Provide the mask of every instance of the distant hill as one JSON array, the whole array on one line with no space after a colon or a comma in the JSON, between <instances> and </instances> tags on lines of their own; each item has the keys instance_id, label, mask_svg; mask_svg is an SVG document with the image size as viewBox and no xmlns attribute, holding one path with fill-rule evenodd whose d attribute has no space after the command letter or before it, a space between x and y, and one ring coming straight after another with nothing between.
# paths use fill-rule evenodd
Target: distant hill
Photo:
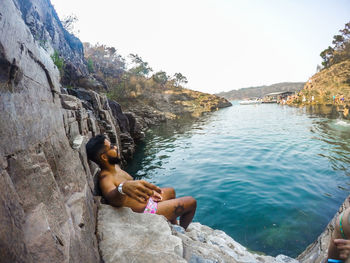
<instances>
[{"instance_id":1,"label":"distant hill","mask_svg":"<svg viewBox=\"0 0 350 263\"><path fill-rule=\"evenodd\" d=\"M286 91L298 91L302 89L306 83L302 82L285 82L283 83L279 83L268 86L265 85L263 86L252 87L244 88L237 90L233 90L226 92L217 93L216 95L223 97L229 100L238 100L248 98L261 98L265 95L269 93L275 92Z\"/></svg>"}]
</instances>

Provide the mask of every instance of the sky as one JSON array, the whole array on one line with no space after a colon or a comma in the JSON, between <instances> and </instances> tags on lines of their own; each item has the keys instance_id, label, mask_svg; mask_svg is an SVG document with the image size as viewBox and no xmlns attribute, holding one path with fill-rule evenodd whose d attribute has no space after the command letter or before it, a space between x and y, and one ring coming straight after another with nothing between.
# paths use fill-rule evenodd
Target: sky
<instances>
[{"instance_id":1,"label":"sky","mask_svg":"<svg viewBox=\"0 0 350 263\"><path fill-rule=\"evenodd\" d=\"M188 78L187 88L204 92L213 93L254 86L269 85L281 82L305 82L315 73L317 65L321 63L320 52L330 45L334 36L350 19L350 0L175 0L101 0L97 1L87 0L51 0L60 18L72 14L77 15L76 30L79 30L78 36L82 42L98 43L115 47L118 53L126 58L130 53L137 54L152 67L155 72L162 70L172 75L178 71Z\"/></svg>"}]
</instances>

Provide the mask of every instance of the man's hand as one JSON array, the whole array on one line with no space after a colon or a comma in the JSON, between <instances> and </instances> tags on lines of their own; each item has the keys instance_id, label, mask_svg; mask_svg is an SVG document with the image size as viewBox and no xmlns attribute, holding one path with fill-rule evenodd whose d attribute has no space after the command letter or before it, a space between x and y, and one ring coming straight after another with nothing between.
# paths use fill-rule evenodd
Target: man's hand
<instances>
[{"instance_id":1,"label":"man's hand","mask_svg":"<svg viewBox=\"0 0 350 263\"><path fill-rule=\"evenodd\" d=\"M335 247L336 245L338 252L339 250L339 258L343 260L345 260L349 257L350 251L350 240L340 239L335 239L334 241Z\"/></svg>"},{"instance_id":2,"label":"man's hand","mask_svg":"<svg viewBox=\"0 0 350 263\"><path fill-rule=\"evenodd\" d=\"M130 197L142 203L146 203L146 202L154 193L154 191L158 193L161 193L161 189L155 185L143 180L128 180L123 183L123 192Z\"/></svg>"},{"instance_id":3,"label":"man's hand","mask_svg":"<svg viewBox=\"0 0 350 263\"><path fill-rule=\"evenodd\" d=\"M154 191L152 197L151 197L155 202L159 202L162 201L162 197L161 194L157 193L159 192Z\"/></svg>"}]
</instances>

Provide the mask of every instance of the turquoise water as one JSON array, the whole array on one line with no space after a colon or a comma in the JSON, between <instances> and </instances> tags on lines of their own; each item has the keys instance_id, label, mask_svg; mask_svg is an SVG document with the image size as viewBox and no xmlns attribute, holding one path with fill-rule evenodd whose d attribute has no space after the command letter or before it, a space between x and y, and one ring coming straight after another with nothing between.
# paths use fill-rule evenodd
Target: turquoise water
<instances>
[{"instance_id":1,"label":"turquoise water","mask_svg":"<svg viewBox=\"0 0 350 263\"><path fill-rule=\"evenodd\" d=\"M134 160L129 164L127 171L137 178L143 178L162 187L171 186L175 188L178 196L190 195L196 198L198 206L194 220L213 228L222 230L249 249L272 255L284 254L295 257L317 238L349 193L350 187L350 122L337 119L337 113L331 112L326 113L310 108L301 109L273 104L251 105L242 106L235 102L233 106L208 115L195 122L181 121L160 126L148 132L145 142L139 146Z\"/></svg>"}]
</instances>

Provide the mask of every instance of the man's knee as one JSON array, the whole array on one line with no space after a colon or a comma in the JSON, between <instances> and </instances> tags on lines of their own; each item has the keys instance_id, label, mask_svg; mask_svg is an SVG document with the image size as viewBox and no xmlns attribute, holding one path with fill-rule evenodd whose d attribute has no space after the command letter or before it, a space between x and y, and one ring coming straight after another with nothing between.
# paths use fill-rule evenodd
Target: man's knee
<instances>
[{"instance_id":1,"label":"man's knee","mask_svg":"<svg viewBox=\"0 0 350 263\"><path fill-rule=\"evenodd\" d=\"M176 193L174 188L170 187L169 189L172 200L173 199L177 198L176 197Z\"/></svg>"},{"instance_id":2,"label":"man's knee","mask_svg":"<svg viewBox=\"0 0 350 263\"><path fill-rule=\"evenodd\" d=\"M187 196L186 198L185 196L186 200L187 206L191 208L191 210L194 209L196 209L197 205L197 203L196 199L191 196Z\"/></svg>"},{"instance_id":3,"label":"man's knee","mask_svg":"<svg viewBox=\"0 0 350 263\"><path fill-rule=\"evenodd\" d=\"M174 188L170 187L166 188L163 188L164 191L166 196L166 200L175 199L176 197L176 193Z\"/></svg>"}]
</instances>

